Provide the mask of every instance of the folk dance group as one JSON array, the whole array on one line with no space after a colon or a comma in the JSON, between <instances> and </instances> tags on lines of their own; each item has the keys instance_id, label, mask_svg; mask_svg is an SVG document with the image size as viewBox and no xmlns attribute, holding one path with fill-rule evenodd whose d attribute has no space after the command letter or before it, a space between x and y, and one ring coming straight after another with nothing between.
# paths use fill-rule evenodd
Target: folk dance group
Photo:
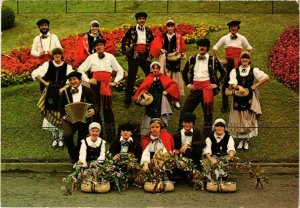
<instances>
[{"instance_id":1,"label":"folk dance group","mask_svg":"<svg viewBox=\"0 0 300 208\"><path fill-rule=\"evenodd\" d=\"M237 149L249 150L249 139L257 135L257 120L261 112L257 88L269 80L269 76L261 70L251 65L252 48L245 37L238 33L241 21L232 21L228 23L229 33L221 38L213 47L214 57L208 54L211 44L208 39L201 39L196 42L198 53L189 57L182 70L181 63L185 57L186 48L183 38L175 29L175 22L171 19L166 22L166 31L155 38L150 29L145 26L147 15L144 11L135 14L136 24L128 29L121 41L123 54L128 62L128 76L124 108L129 108L133 99L136 104L145 106L145 114L141 122L141 132L136 132L138 128L130 122L120 124L117 133L115 129L115 119L112 107L112 88L124 77L124 70L115 57L115 50L114 45L104 39L99 31L100 23L95 20L90 23L90 30L79 40L75 62L79 67L75 70L63 60L63 50L56 35L49 32L50 20L42 19L36 22L41 34L34 38L31 54L46 61L32 72L32 77L40 82L41 90L41 96L38 105L44 118L43 128L48 129L52 132L53 140L52 146L62 148L65 142L72 163L78 162L85 164L94 160L105 161L106 143L110 144L109 151L113 156L114 161L120 159L120 153L133 153L146 171L155 152L160 151L169 153L176 151L192 159L200 169L200 159L205 158L215 164L218 156L229 155L232 160L236 151L233 137L239 141ZM232 95L228 125L224 119L218 118L213 123L213 106L214 96L222 91L222 113L228 112L228 95ZM88 104L82 121L75 121L71 119L70 110L66 111L66 106L79 102ZM172 113L172 104L177 109L181 109L178 131L172 136L167 130L169 117ZM201 102L204 118L204 128L200 129L195 126L196 117L194 111ZM133 94L135 80L139 66L146 76L137 91ZM179 98L184 95L184 84L191 91L181 107ZM225 46L225 59L220 58L218 50L221 46ZM78 131L78 138L74 145L74 136ZM99 109L103 110L103 124ZM107 137L103 139L103 129ZM151 62L154 57L159 61ZM113 71L116 75L112 79Z\"/></svg>"}]
</instances>

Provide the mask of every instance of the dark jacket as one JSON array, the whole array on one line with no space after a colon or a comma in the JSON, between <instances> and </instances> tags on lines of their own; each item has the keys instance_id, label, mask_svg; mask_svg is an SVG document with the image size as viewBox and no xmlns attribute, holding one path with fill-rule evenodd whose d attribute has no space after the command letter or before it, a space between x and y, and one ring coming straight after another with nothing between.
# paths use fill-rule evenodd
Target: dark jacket
<instances>
[{"instance_id":1,"label":"dark jacket","mask_svg":"<svg viewBox=\"0 0 300 208\"><path fill-rule=\"evenodd\" d=\"M142 152L141 145L138 140L133 138L133 142L130 142L128 149L128 153L133 153L138 160L139 162L141 157ZM116 137L111 143L110 146L109 151L112 155L113 156L120 153L121 149L121 146L120 137Z\"/></svg>"},{"instance_id":2,"label":"dark jacket","mask_svg":"<svg viewBox=\"0 0 300 208\"><path fill-rule=\"evenodd\" d=\"M222 84L225 77L226 73L224 69L218 60L215 58L213 64L213 56L209 56L208 67L210 79L210 83L218 85L218 87ZM182 72L182 76L185 83L185 85L192 84L193 84L194 72L194 68L196 63L196 59L197 55L192 55L186 63L184 68ZM217 72L218 70L220 74L219 78L217 75ZM215 91L214 94L216 94Z\"/></svg>"},{"instance_id":3,"label":"dark jacket","mask_svg":"<svg viewBox=\"0 0 300 208\"><path fill-rule=\"evenodd\" d=\"M95 115L98 111L98 110L96 106L96 101L93 93L90 88L87 87L82 85L82 93L81 97L80 102L85 102L93 105L90 107L95 110ZM61 98L59 108L61 116L62 116L66 115L65 106L65 105L69 104L68 101L65 91L64 91L61 96ZM73 103L73 100L71 92L70 93L71 88L68 88L67 91L68 97L70 101L70 103Z\"/></svg>"},{"instance_id":4,"label":"dark jacket","mask_svg":"<svg viewBox=\"0 0 300 208\"><path fill-rule=\"evenodd\" d=\"M125 55L126 55L126 46L129 47L130 47L134 46L137 42L138 35L137 34L136 25L131 27L126 31L126 32L121 41L122 54ZM154 37L151 30L147 27L145 27L146 33L146 38L147 52L149 52L150 43L153 41Z\"/></svg>"},{"instance_id":5,"label":"dark jacket","mask_svg":"<svg viewBox=\"0 0 300 208\"><path fill-rule=\"evenodd\" d=\"M200 164L199 160L203 159L202 158L202 153L203 147L204 149L206 145L204 136L203 135L199 129L195 128L193 128L193 132L192 139L191 148L188 148L183 156L185 156L192 159L195 164L199 166ZM173 136L175 145L175 149L179 151L182 146L181 137L181 130L178 130Z\"/></svg>"}]
</instances>

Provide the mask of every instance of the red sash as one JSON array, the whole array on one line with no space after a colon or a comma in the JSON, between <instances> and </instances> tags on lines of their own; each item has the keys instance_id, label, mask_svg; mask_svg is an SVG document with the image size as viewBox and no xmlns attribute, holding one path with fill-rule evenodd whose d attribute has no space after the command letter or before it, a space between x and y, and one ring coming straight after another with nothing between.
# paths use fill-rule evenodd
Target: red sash
<instances>
[{"instance_id":1,"label":"red sash","mask_svg":"<svg viewBox=\"0 0 300 208\"><path fill-rule=\"evenodd\" d=\"M213 90L211 89L207 89L207 86L211 85L209 80L206 81L194 81L194 89L197 90L202 90L203 92L203 97L205 113L210 114L212 112L213 106Z\"/></svg>"},{"instance_id":2,"label":"red sash","mask_svg":"<svg viewBox=\"0 0 300 208\"><path fill-rule=\"evenodd\" d=\"M233 58L234 60L234 67L236 68L238 67L239 59L240 61L240 56L242 52L242 49L240 48L233 47L229 47L225 49L226 51L226 58Z\"/></svg>"},{"instance_id":3,"label":"red sash","mask_svg":"<svg viewBox=\"0 0 300 208\"><path fill-rule=\"evenodd\" d=\"M134 46L134 50L139 53L147 52L146 51L146 44L137 44Z\"/></svg>"},{"instance_id":4,"label":"red sash","mask_svg":"<svg viewBox=\"0 0 300 208\"><path fill-rule=\"evenodd\" d=\"M107 107L111 107L112 105L112 92L111 87L109 84L109 83L111 80L111 74L110 72L98 71L97 72L93 72L93 78L99 82L101 82L100 89L100 98L102 106Z\"/></svg>"}]
</instances>

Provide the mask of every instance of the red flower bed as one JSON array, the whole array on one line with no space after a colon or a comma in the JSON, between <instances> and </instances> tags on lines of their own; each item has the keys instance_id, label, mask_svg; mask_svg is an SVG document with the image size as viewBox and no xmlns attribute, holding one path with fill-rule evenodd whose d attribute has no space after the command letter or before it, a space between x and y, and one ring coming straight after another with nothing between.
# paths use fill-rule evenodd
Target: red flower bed
<instances>
[{"instance_id":1,"label":"red flower bed","mask_svg":"<svg viewBox=\"0 0 300 208\"><path fill-rule=\"evenodd\" d=\"M269 53L269 67L272 73L276 78L280 82L288 86L297 92L299 89L299 26L295 26L287 29L283 31L276 43Z\"/></svg>"},{"instance_id":2,"label":"red flower bed","mask_svg":"<svg viewBox=\"0 0 300 208\"><path fill-rule=\"evenodd\" d=\"M32 57L30 53L31 48L20 48L12 50L9 54L1 55L1 68L7 70L5 71L16 75L20 75L26 72L31 72L44 62L38 58ZM67 63L72 65L72 67L76 69L80 63L75 63L76 50L78 45L78 41L80 37L84 35L84 33L80 33L82 34L70 35L65 38L61 39L61 44L64 49L64 58ZM116 47L117 51L117 55L120 54L120 42L126 31L130 25L124 24L122 28L114 29L110 31L103 31L101 32L104 38L109 41L113 43ZM196 26L192 25L188 23L181 23L176 26L176 31L184 36L187 35L191 36L193 39L204 38L196 35ZM152 25L150 28L155 36L166 30L166 25ZM7 86L14 85L9 82ZM187 43L193 43L193 42L186 40Z\"/></svg>"}]
</instances>

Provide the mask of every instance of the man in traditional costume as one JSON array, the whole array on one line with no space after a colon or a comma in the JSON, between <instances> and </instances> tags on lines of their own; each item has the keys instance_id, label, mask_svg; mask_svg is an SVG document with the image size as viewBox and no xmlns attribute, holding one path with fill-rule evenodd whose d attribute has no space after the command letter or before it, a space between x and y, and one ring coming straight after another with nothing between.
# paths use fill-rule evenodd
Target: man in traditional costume
<instances>
[{"instance_id":1,"label":"man in traditional costume","mask_svg":"<svg viewBox=\"0 0 300 208\"><path fill-rule=\"evenodd\" d=\"M128 62L128 76L126 92L124 103L124 107L129 108L132 100L132 96L137 73L139 66L141 67L146 77L150 72L151 55L149 55L150 45L154 38L152 33L150 29L145 26L146 19L148 15L144 12L137 12L135 16L137 23L137 25L130 27L125 34L121 41L122 47L122 54L125 55Z\"/></svg>"},{"instance_id":2,"label":"man in traditional costume","mask_svg":"<svg viewBox=\"0 0 300 208\"><path fill-rule=\"evenodd\" d=\"M129 153L130 153L134 154L135 158L139 160L140 160L141 154L141 149L140 138L137 138L133 137L132 133L134 129L134 127L128 122L119 125L118 131L119 131L118 135L111 143L109 151L112 155L114 160L118 160L122 159L122 155Z\"/></svg>"},{"instance_id":3,"label":"man in traditional costume","mask_svg":"<svg viewBox=\"0 0 300 208\"><path fill-rule=\"evenodd\" d=\"M73 71L72 66L66 63L62 60L63 52L61 48L54 48L51 53L53 58L49 62L45 62L40 66L32 72L32 78L39 81L40 83L41 96L39 100L38 105L44 118L42 128L51 131L52 135L52 148L63 147L63 134L62 125L63 121L60 115L59 110L59 103L60 99L59 90L64 87L67 81L67 75Z\"/></svg>"},{"instance_id":4,"label":"man in traditional costume","mask_svg":"<svg viewBox=\"0 0 300 208\"><path fill-rule=\"evenodd\" d=\"M93 92L88 87L81 85L81 78L82 74L76 71L72 71L67 77L69 81L70 87L64 90L62 93L60 105L60 113L64 120L63 123L63 128L64 132L63 137L68 150L69 155L72 163L76 163L79 158L79 151L81 143L81 140L86 138L86 137L89 132L88 127L91 122L92 118L97 111L97 107L95 98ZM83 102L91 105L87 110L83 109L79 109L83 112L80 113L78 109L72 109L71 108L72 112L67 113L65 107L69 104L78 103ZM71 120L72 116L68 113L75 114L81 114L84 119L86 116L86 121L82 120L77 122ZM78 130L78 137L77 142L75 147L74 143L74 135Z\"/></svg>"},{"instance_id":5,"label":"man in traditional costume","mask_svg":"<svg viewBox=\"0 0 300 208\"><path fill-rule=\"evenodd\" d=\"M162 33L162 34L157 36L152 42L150 46L150 53L152 57L159 57L159 61L162 67L162 71L176 82L179 88L181 97L185 95L184 88L184 83L182 79L181 68L181 60L185 55L186 50L186 46L184 40L181 35L175 31L175 23L173 19L169 19L166 24L166 32ZM175 104L176 109L180 109L180 104L178 100Z\"/></svg>"},{"instance_id":6,"label":"man in traditional costume","mask_svg":"<svg viewBox=\"0 0 300 208\"><path fill-rule=\"evenodd\" d=\"M196 118L196 115L190 112L186 112L184 113L183 113L180 119L182 123L183 128L182 129L177 131L173 136L175 145L175 149L180 151L183 155L184 156L192 159L194 164L198 167L200 167L200 161L202 157L202 151L205 146L205 142L204 137L201 132L200 129L194 127Z\"/></svg>"},{"instance_id":7,"label":"man in traditional costume","mask_svg":"<svg viewBox=\"0 0 300 208\"><path fill-rule=\"evenodd\" d=\"M186 85L190 90L190 94L185 101L184 105L181 110L180 115L181 116L186 112L193 112L200 102L202 107L204 116L204 126L203 133L207 136L210 132L213 116L213 98L219 91L219 85L222 83L225 76L225 71L219 61L214 57L209 55L208 53L210 46L210 41L207 39L202 39L197 42L198 50L198 54L190 57L185 66L182 72L183 79ZM218 78L217 71L219 71L220 75Z\"/></svg>"},{"instance_id":8,"label":"man in traditional costume","mask_svg":"<svg viewBox=\"0 0 300 208\"><path fill-rule=\"evenodd\" d=\"M94 47L97 52L91 55L79 66L78 71L83 73L82 80L91 84L90 86L94 93L99 111L95 116L95 120L101 124L100 108L104 109L103 110L104 122L104 127L106 135L106 141L110 143L111 140L116 136L115 127L115 123L114 114L112 110L112 87L116 85L124 76L124 71L113 55L104 51L106 41L100 38L94 41ZM112 77L112 71L116 71L116 76L113 82L111 81ZM92 72L92 78L88 78L86 72Z\"/></svg>"},{"instance_id":9,"label":"man in traditional costume","mask_svg":"<svg viewBox=\"0 0 300 208\"><path fill-rule=\"evenodd\" d=\"M228 86L229 76L230 73L233 68L237 68L243 48L246 48L251 55L252 53L252 47L249 43L245 36L242 35L238 33L240 26L241 21L236 20L232 20L234 21L231 21L227 24L229 28L229 33L221 38L214 46L213 49L214 54L223 65L226 66L226 77L223 83L222 90L222 110L221 108L222 113L223 113L227 112L228 108L228 96L225 95L225 90ZM225 59L221 59L220 54L219 56L218 49L224 45L225 51Z\"/></svg>"},{"instance_id":10,"label":"man in traditional costume","mask_svg":"<svg viewBox=\"0 0 300 208\"><path fill-rule=\"evenodd\" d=\"M55 34L50 33L49 30L50 21L46 19L41 19L36 23L40 31L40 34L34 38L33 43L31 50L31 55L35 57L39 57L41 59L45 61L49 61L50 59L51 51L55 48L62 48L62 47L58 38Z\"/></svg>"},{"instance_id":11,"label":"man in traditional costume","mask_svg":"<svg viewBox=\"0 0 300 208\"><path fill-rule=\"evenodd\" d=\"M78 44L75 60L75 65L77 66L81 64L88 56L96 52L95 48L94 47L94 41L95 41L101 38L105 39L101 33L100 32L99 27L100 29L100 23L96 20L94 20L90 22L90 30L79 39ZM106 40L105 49L105 51L114 55L115 55L116 52L115 47L112 43Z\"/></svg>"}]
</instances>

